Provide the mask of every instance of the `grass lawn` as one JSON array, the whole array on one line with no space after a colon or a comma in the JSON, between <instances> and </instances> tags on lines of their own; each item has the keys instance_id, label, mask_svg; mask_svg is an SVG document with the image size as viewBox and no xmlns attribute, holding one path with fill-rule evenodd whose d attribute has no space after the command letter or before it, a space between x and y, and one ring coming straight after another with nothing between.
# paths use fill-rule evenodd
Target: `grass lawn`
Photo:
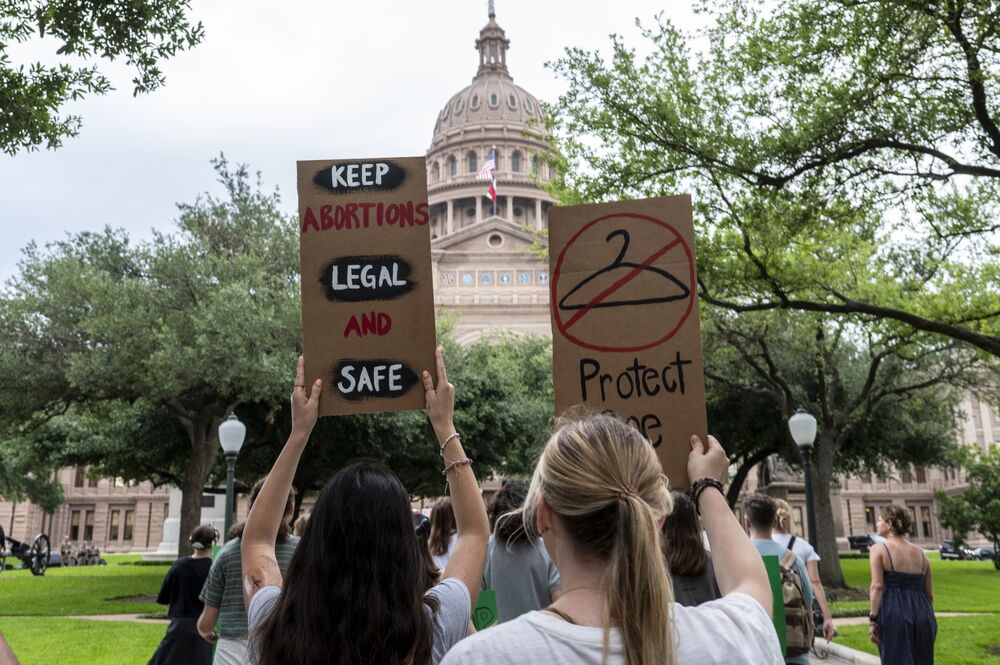
<instances>
[{"instance_id":1,"label":"grass lawn","mask_svg":"<svg viewBox=\"0 0 1000 665\"><path fill-rule=\"evenodd\" d=\"M167 625L49 618L45 617L0 617L0 628L9 642L21 665L51 665L55 663L99 663L103 665L132 665L147 663L166 631Z\"/></svg>"},{"instance_id":2,"label":"grass lawn","mask_svg":"<svg viewBox=\"0 0 1000 665\"><path fill-rule=\"evenodd\" d=\"M984 616L962 617L947 617L938 619L938 631L935 647L935 662L941 665L1000 665L1000 655L992 655L985 649L1000 646L1000 614ZM868 640L868 625L839 627L838 631L841 636L834 641L849 647L877 655L877 647Z\"/></svg>"},{"instance_id":3,"label":"grass lawn","mask_svg":"<svg viewBox=\"0 0 1000 665\"><path fill-rule=\"evenodd\" d=\"M1000 608L1000 573L990 561L964 561L942 560L933 552L930 561L934 585L934 609L939 612L997 612ZM848 586L866 590L870 585L870 572L868 559L842 559L841 564ZM837 616L836 608L843 612L869 607L866 601L833 602L832 612Z\"/></svg>"},{"instance_id":4,"label":"grass lawn","mask_svg":"<svg viewBox=\"0 0 1000 665\"><path fill-rule=\"evenodd\" d=\"M140 559L139 555L109 555L107 566L85 566L49 569L44 576L36 577L25 569L0 572L0 616L49 616L138 613L160 613L164 609L153 601L168 570L168 566L139 566L131 564ZM115 600L108 599L138 596L154 597L149 599ZM6 631L7 620L0 618L0 627Z\"/></svg>"}]
</instances>

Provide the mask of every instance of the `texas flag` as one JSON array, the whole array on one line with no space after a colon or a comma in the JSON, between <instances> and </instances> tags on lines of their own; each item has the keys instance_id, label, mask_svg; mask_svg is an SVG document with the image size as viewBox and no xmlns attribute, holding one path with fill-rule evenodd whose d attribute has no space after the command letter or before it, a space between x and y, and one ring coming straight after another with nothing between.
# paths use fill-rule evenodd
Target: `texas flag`
<instances>
[{"instance_id":1,"label":"texas flag","mask_svg":"<svg viewBox=\"0 0 1000 665\"><path fill-rule=\"evenodd\" d=\"M489 180L490 184L488 188L488 195L494 204L496 201L496 181L495 158L495 145L489 155L478 172L476 178L482 180Z\"/></svg>"}]
</instances>

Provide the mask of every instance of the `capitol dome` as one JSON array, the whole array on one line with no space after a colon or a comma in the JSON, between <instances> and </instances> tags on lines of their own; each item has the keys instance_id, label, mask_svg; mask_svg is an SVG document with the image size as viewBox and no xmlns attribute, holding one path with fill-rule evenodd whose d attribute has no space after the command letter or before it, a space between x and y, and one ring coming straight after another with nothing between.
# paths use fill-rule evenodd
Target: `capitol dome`
<instances>
[{"instance_id":1,"label":"capitol dome","mask_svg":"<svg viewBox=\"0 0 1000 665\"><path fill-rule=\"evenodd\" d=\"M548 211L556 201L542 186L555 175L546 157L549 152L541 107L535 96L515 84L506 64L510 41L497 22L491 1L488 21L475 43L479 64L472 82L450 98L438 114L426 160L436 306L457 316L453 332L458 343L468 343L480 337L502 331L512 334L549 335L548 290L548 262L539 256L537 248L545 245ZM496 202L488 194L490 182L476 177L492 152L494 156Z\"/></svg>"}]
</instances>

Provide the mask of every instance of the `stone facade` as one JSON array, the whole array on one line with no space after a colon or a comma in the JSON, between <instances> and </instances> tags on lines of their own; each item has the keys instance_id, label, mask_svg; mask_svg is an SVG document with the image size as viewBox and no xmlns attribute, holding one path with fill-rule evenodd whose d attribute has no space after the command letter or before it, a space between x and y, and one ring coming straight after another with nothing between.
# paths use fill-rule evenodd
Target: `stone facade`
<instances>
[{"instance_id":1,"label":"stone facade","mask_svg":"<svg viewBox=\"0 0 1000 665\"><path fill-rule=\"evenodd\" d=\"M151 482L127 483L118 478L87 478L84 467L70 467L57 471L57 478L64 490L66 502L51 514L46 514L38 505L0 500L0 523L8 535L16 539L29 542L39 533L48 534L53 548L57 551L64 536L68 536L75 545L79 546L86 542L92 543L105 553L155 550L162 538L164 521L166 517L169 495L169 487L154 487Z\"/></svg>"}]
</instances>

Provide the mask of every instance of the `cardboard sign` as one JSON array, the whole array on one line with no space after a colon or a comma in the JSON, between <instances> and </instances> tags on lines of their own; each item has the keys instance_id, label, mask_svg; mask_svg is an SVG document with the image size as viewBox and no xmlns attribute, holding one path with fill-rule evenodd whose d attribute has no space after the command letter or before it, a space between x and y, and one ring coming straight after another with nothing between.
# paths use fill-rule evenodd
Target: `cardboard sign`
<instances>
[{"instance_id":1,"label":"cardboard sign","mask_svg":"<svg viewBox=\"0 0 1000 665\"><path fill-rule=\"evenodd\" d=\"M429 215L424 157L314 161L298 161L298 182L303 345L307 382L322 377L325 385L319 415L350 414L425 408L425 396L420 377L423 370L433 370L436 335L433 302Z\"/></svg>"},{"instance_id":2,"label":"cardboard sign","mask_svg":"<svg viewBox=\"0 0 1000 665\"><path fill-rule=\"evenodd\" d=\"M551 209L549 237L555 400L557 414L581 403L601 412L613 412L639 429L656 449L672 487L688 486L686 467L692 433L705 438L707 430L691 203L689 195L673 197Z\"/></svg>"}]
</instances>

